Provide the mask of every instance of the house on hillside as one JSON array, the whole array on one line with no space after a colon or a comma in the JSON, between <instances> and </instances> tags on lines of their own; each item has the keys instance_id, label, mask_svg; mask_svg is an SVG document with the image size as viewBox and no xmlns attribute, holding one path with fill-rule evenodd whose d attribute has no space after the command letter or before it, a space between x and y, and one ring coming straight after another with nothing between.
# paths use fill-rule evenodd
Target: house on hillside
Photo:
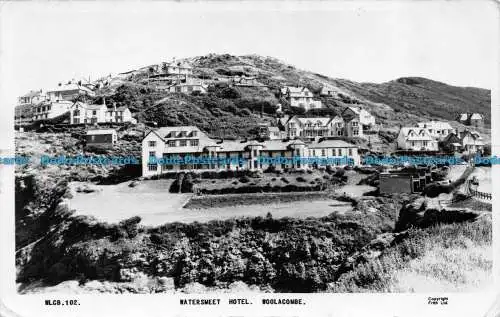
<instances>
[{"instance_id":1,"label":"house on hillside","mask_svg":"<svg viewBox=\"0 0 500 317\"><path fill-rule=\"evenodd\" d=\"M37 121L47 119L51 119L62 115L69 111L70 108L73 103L69 101L63 100L58 102L52 101L45 101L34 106L32 112L32 117L33 121Z\"/></svg>"},{"instance_id":2,"label":"house on hillside","mask_svg":"<svg viewBox=\"0 0 500 317\"><path fill-rule=\"evenodd\" d=\"M430 134L426 128L412 127L402 127L399 132L397 139L397 144L399 149L405 150L416 151L438 151L438 141L433 138Z\"/></svg>"},{"instance_id":3,"label":"house on hillside","mask_svg":"<svg viewBox=\"0 0 500 317\"><path fill-rule=\"evenodd\" d=\"M447 135L451 133L455 133L455 129L447 122L437 121L430 121L428 122L423 122L417 123L417 126L421 128L426 128L431 136L439 141L445 139Z\"/></svg>"},{"instance_id":4,"label":"house on hillside","mask_svg":"<svg viewBox=\"0 0 500 317\"><path fill-rule=\"evenodd\" d=\"M344 121L348 122L353 120L358 123L353 124L351 129L354 135L354 130L360 127L362 128L358 135L358 136L363 135L363 131L371 130L376 124L375 117L365 109L358 107L347 107L341 114L344 119Z\"/></svg>"},{"instance_id":5,"label":"house on hillside","mask_svg":"<svg viewBox=\"0 0 500 317\"><path fill-rule=\"evenodd\" d=\"M323 107L321 101L313 99L313 94L305 87L300 87L286 86L281 89L281 96L287 100L291 107L298 107L308 111L312 109L318 109Z\"/></svg>"},{"instance_id":6,"label":"house on hillside","mask_svg":"<svg viewBox=\"0 0 500 317\"><path fill-rule=\"evenodd\" d=\"M137 119L133 118L131 112L128 107L124 106L118 107L114 103L113 106L109 108L106 109L105 115L104 122L111 123L128 123L137 124Z\"/></svg>"},{"instance_id":7,"label":"house on hillside","mask_svg":"<svg viewBox=\"0 0 500 317\"><path fill-rule=\"evenodd\" d=\"M318 156L329 156L333 155L339 159L329 162L340 167L349 163L346 159L341 160L351 153L352 162L359 162L356 146L337 140L326 140L307 144L300 140L268 140L260 142L255 140L213 140L195 126L180 126L178 127L165 127L149 131L145 136L142 142L142 175L146 177L170 172L185 171L201 171L205 170L220 171L230 170L234 171L243 170L264 170L272 166L278 170L287 168L303 170L313 167L307 162L291 159L295 157L305 157L310 154L310 150L318 152ZM288 161L277 162L277 157L288 158Z\"/></svg>"},{"instance_id":8,"label":"house on hillside","mask_svg":"<svg viewBox=\"0 0 500 317\"><path fill-rule=\"evenodd\" d=\"M465 130L458 133L458 136L461 141L462 149L465 152L469 154L477 153L481 153L484 151L484 147L485 145L483 140L479 133L475 131Z\"/></svg>"},{"instance_id":9,"label":"house on hillside","mask_svg":"<svg viewBox=\"0 0 500 317\"><path fill-rule=\"evenodd\" d=\"M18 105L26 105L24 104L34 105L46 100L47 96L43 94L42 90L37 90L39 91L31 91L22 96L18 97Z\"/></svg>"},{"instance_id":10,"label":"house on hillside","mask_svg":"<svg viewBox=\"0 0 500 317\"><path fill-rule=\"evenodd\" d=\"M327 97L337 97L339 92L338 90L334 89L331 87L327 86L323 86L320 92L320 96Z\"/></svg>"},{"instance_id":11,"label":"house on hillside","mask_svg":"<svg viewBox=\"0 0 500 317\"><path fill-rule=\"evenodd\" d=\"M249 87L266 87L265 85L259 82L258 81L256 77L236 76L235 76L231 78L231 82L234 86Z\"/></svg>"},{"instance_id":12,"label":"house on hillside","mask_svg":"<svg viewBox=\"0 0 500 317\"><path fill-rule=\"evenodd\" d=\"M188 94L194 93L196 92L200 94L205 94L209 91L207 90L208 86L203 83L202 81L189 80L185 83L178 83L174 84L168 88L169 92L183 93Z\"/></svg>"},{"instance_id":13,"label":"house on hillside","mask_svg":"<svg viewBox=\"0 0 500 317\"><path fill-rule=\"evenodd\" d=\"M105 117L107 109L105 104L98 105L94 104L89 104L82 102L76 102L71 105L69 109L70 113L70 124L92 124L101 123L105 122Z\"/></svg>"},{"instance_id":14,"label":"house on hillside","mask_svg":"<svg viewBox=\"0 0 500 317\"><path fill-rule=\"evenodd\" d=\"M461 123L465 125L471 126L476 128L480 128L484 127L484 117L482 114L478 113L462 113L458 116L457 120Z\"/></svg>"},{"instance_id":15,"label":"house on hillside","mask_svg":"<svg viewBox=\"0 0 500 317\"><path fill-rule=\"evenodd\" d=\"M462 151L462 141L456 133L449 133L443 140L439 142L439 146L441 150L448 152L458 152Z\"/></svg>"},{"instance_id":16,"label":"house on hillside","mask_svg":"<svg viewBox=\"0 0 500 317\"><path fill-rule=\"evenodd\" d=\"M57 87L47 91L47 96L49 100L53 102L68 101L72 101L76 98L80 96L87 96L94 97L95 93L87 87L73 83L69 83L71 84L61 85L61 84Z\"/></svg>"}]
</instances>

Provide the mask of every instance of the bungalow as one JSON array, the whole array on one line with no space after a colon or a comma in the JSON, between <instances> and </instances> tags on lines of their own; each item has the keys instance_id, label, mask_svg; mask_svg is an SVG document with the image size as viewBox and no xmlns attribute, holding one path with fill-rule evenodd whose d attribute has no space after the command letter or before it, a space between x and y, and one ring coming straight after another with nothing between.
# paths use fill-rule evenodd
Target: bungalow
<instances>
[{"instance_id":1,"label":"bungalow","mask_svg":"<svg viewBox=\"0 0 500 317\"><path fill-rule=\"evenodd\" d=\"M455 129L451 127L451 126L448 122L436 121L431 121L427 122L421 122L416 124L420 128L426 128L433 139L442 140L449 134L455 132Z\"/></svg>"},{"instance_id":2,"label":"bungalow","mask_svg":"<svg viewBox=\"0 0 500 317\"><path fill-rule=\"evenodd\" d=\"M313 99L313 94L306 87L300 87L286 86L281 89L281 94L288 102L292 107L299 107L307 111L313 109L317 109L322 108L322 102Z\"/></svg>"},{"instance_id":3,"label":"bungalow","mask_svg":"<svg viewBox=\"0 0 500 317\"><path fill-rule=\"evenodd\" d=\"M231 80L232 84L236 86L249 87L265 87L265 85L259 82L258 82L256 77L236 76L231 78Z\"/></svg>"},{"instance_id":4,"label":"bungalow","mask_svg":"<svg viewBox=\"0 0 500 317\"><path fill-rule=\"evenodd\" d=\"M110 146L116 144L118 138L116 130L112 129L94 129L86 131L86 146L92 145L93 146Z\"/></svg>"},{"instance_id":5,"label":"bungalow","mask_svg":"<svg viewBox=\"0 0 500 317\"><path fill-rule=\"evenodd\" d=\"M424 128L414 127L402 127L398 135L397 140L397 144L399 149L416 151L438 151L438 142L429 134L428 129Z\"/></svg>"},{"instance_id":6,"label":"bungalow","mask_svg":"<svg viewBox=\"0 0 500 317\"><path fill-rule=\"evenodd\" d=\"M189 94L196 92L202 94L206 94L207 92L207 86L204 84L200 82L187 82L185 83L178 83L173 85L168 88L169 91L173 93L173 92Z\"/></svg>"},{"instance_id":7,"label":"bungalow","mask_svg":"<svg viewBox=\"0 0 500 317\"><path fill-rule=\"evenodd\" d=\"M74 102L70 107L70 124L90 124L101 123L105 122L105 117L107 108L105 104L99 105L94 104L90 105L83 102Z\"/></svg>"},{"instance_id":8,"label":"bungalow","mask_svg":"<svg viewBox=\"0 0 500 317\"><path fill-rule=\"evenodd\" d=\"M95 96L95 93L87 87L73 83L69 83L71 84L63 85L59 84L58 87L47 91L47 96L49 100L54 102L65 101L73 101L76 97L81 96L91 96L91 97Z\"/></svg>"}]
</instances>

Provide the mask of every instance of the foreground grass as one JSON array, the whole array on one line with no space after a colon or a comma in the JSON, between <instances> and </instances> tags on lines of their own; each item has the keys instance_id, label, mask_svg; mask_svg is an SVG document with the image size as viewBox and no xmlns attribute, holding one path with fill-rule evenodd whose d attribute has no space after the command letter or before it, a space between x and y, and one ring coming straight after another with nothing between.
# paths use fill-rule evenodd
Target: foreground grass
<instances>
[{"instance_id":1,"label":"foreground grass","mask_svg":"<svg viewBox=\"0 0 500 317\"><path fill-rule=\"evenodd\" d=\"M368 262L358 265L351 271L342 275L340 279L331 285L328 291L337 292L436 292L475 291L485 287L491 280L492 258L492 251L491 246L492 236L491 219L482 219L472 223L460 223L440 225L425 229L411 230L408 237L398 244L383 252L381 256Z\"/></svg>"}]
</instances>

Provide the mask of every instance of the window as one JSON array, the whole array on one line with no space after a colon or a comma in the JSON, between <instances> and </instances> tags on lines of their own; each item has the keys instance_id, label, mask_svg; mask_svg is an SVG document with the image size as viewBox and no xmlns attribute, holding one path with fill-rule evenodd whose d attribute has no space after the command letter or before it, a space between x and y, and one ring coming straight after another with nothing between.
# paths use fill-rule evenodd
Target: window
<instances>
[{"instance_id":1,"label":"window","mask_svg":"<svg viewBox=\"0 0 500 317\"><path fill-rule=\"evenodd\" d=\"M180 140L180 142L179 142L181 147L187 146L187 140Z\"/></svg>"},{"instance_id":2,"label":"window","mask_svg":"<svg viewBox=\"0 0 500 317\"><path fill-rule=\"evenodd\" d=\"M353 127L357 127L358 126L358 122L357 121L353 121L352 124Z\"/></svg>"},{"instance_id":3,"label":"window","mask_svg":"<svg viewBox=\"0 0 500 317\"><path fill-rule=\"evenodd\" d=\"M325 149L320 150L322 151L322 156L326 156Z\"/></svg>"},{"instance_id":4,"label":"window","mask_svg":"<svg viewBox=\"0 0 500 317\"><path fill-rule=\"evenodd\" d=\"M80 115L80 111L78 110L74 110L73 113L74 116L79 116Z\"/></svg>"},{"instance_id":5,"label":"window","mask_svg":"<svg viewBox=\"0 0 500 317\"><path fill-rule=\"evenodd\" d=\"M338 149L338 156L342 156L343 154L342 149Z\"/></svg>"},{"instance_id":6,"label":"window","mask_svg":"<svg viewBox=\"0 0 500 317\"><path fill-rule=\"evenodd\" d=\"M96 109L95 111L94 109L92 112L92 115L96 115L97 113Z\"/></svg>"},{"instance_id":7,"label":"window","mask_svg":"<svg viewBox=\"0 0 500 317\"><path fill-rule=\"evenodd\" d=\"M197 139L193 139L195 140L191 140L191 146L198 146L199 144L199 140Z\"/></svg>"},{"instance_id":8,"label":"window","mask_svg":"<svg viewBox=\"0 0 500 317\"><path fill-rule=\"evenodd\" d=\"M197 131L192 131L191 136L193 137L197 137Z\"/></svg>"},{"instance_id":9,"label":"window","mask_svg":"<svg viewBox=\"0 0 500 317\"><path fill-rule=\"evenodd\" d=\"M423 141L423 145L425 148L428 144L428 141Z\"/></svg>"},{"instance_id":10,"label":"window","mask_svg":"<svg viewBox=\"0 0 500 317\"><path fill-rule=\"evenodd\" d=\"M156 152L154 151L150 151L149 153L149 157L155 157L156 156Z\"/></svg>"},{"instance_id":11,"label":"window","mask_svg":"<svg viewBox=\"0 0 500 317\"><path fill-rule=\"evenodd\" d=\"M359 130L358 129L354 129L353 131L353 135L359 135Z\"/></svg>"},{"instance_id":12,"label":"window","mask_svg":"<svg viewBox=\"0 0 500 317\"><path fill-rule=\"evenodd\" d=\"M168 141L168 146L171 147L175 147L176 145L176 141L175 140L172 140Z\"/></svg>"},{"instance_id":13,"label":"window","mask_svg":"<svg viewBox=\"0 0 500 317\"><path fill-rule=\"evenodd\" d=\"M312 155L313 157L316 156L316 153L314 149L312 151Z\"/></svg>"},{"instance_id":14,"label":"window","mask_svg":"<svg viewBox=\"0 0 500 317\"><path fill-rule=\"evenodd\" d=\"M79 124L80 123L80 119L78 118L74 118L73 120L73 124Z\"/></svg>"},{"instance_id":15,"label":"window","mask_svg":"<svg viewBox=\"0 0 500 317\"><path fill-rule=\"evenodd\" d=\"M149 146L150 147L155 147L156 145L156 141L150 141L148 142Z\"/></svg>"},{"instance_id":16,"label":"window","mask_svg":"<svg viewBox=\"0 0 500 317\"><path fill-rule=\"evenodd\" d=\"M148 164L148 170L151 171L157 171L157 164Z\"/></svg>"},{"instance_id":17,"label":"window","mask_svg":"<svg viewBox=\"0 0 500 317\"><path fill-rule=\"evenodd\" d=\"M187 133L186 131L180 131L180 136L178 137L186 137Z\"/></svg>"},{"instance_id":18,"label":"window","mask_svg":"<svg viewBox=\"0 0 500 317\"><path fill-rule=\"evenodd\" d=\"M348 150L348 155L351 156L353 155L352 149L350 147Z\"/></svg>"}]
</instances>

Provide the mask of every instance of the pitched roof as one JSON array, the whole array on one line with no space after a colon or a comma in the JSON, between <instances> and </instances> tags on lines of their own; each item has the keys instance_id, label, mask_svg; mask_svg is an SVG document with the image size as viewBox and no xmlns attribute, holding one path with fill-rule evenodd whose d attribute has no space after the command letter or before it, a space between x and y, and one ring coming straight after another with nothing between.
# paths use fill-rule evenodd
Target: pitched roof
<instances>
[{"instance_id":1,"label":"pitched roof","mask_svg":"<svg viewBox=\"0 0 500 317\"><path fill-rule=\"evenodd\" d=\"M325 140L318 142L314 142L308 145L309 148L357 148L357 146L353 144L346 142L342 140Z\"/></svg>"},{"instance_id":2,"label":"pitched roof","mask_svg":"<svg viewBox=\"0 0 500 317\"><path fill-rule=\"evenodd\" d=\"M479 120L483 119L483 115L482 115L478 113L473 113L470 118L472 120Z\"/></svg>"},{"instance_id":3,"label":"pitched roof","mask_svg":"<svg viewBox=\"0 0 500 317\"><path fill-rule=\"evenodd\" d=\"M108 134L115 134L116 132L116 130L114 129L92 129L94 130L89 130L85 133L88 135Z\"/></svg>"},{"instance_id":4,"label":"pitched roof","mask_svg":"<svg viewBox=\"0 0 500 317\"><path fill-rule=\"evenodd\" d=\"M53 89L48 90L48 92L71 91L74 90L83 90L88 92L92 92L92 90L84 86L73 83L69 83L71 84L62 85L57 87Z\"/></svg>"},{"instance_id":5,"label":"pitched roof","mask_svg":"<svg viewBox=\"0 0 500 317\"><path fill-rule=\"evenodd\" d=\"M427 122L421 122L417 123L418 127L423 128L442 129L453 129L453 128L448 122L438 121L431 121Z\"/></svg>"},{"instance_id":6,"label":"pitched roof","mask_svg":"<svg viewBox=\"0 0 500 317\"><path fill-rule=\"evenodd\" d=\"M402 135L409 141L416 141L420 140L425 141L425 140L429 141L433 140L428 131L426 128L414 127L402 127L400 131L400 134L404 134Z\"/></svg>"}]
</instances>

